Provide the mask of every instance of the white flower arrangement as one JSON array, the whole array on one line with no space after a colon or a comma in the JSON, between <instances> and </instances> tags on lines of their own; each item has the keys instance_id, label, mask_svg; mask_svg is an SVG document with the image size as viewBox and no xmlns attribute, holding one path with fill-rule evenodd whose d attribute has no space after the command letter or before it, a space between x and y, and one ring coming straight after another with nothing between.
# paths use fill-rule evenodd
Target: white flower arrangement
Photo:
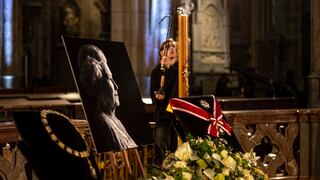
<instances>
[{"instance_id":1,"label":"white flower arrangement","mask_svg":"<svg viewBox=\"0 0 320 180\"><path fill-rule=\"evenodd\" d=\"M225 142L216 138L214 139L208 138L192 138L180 145L175 152L168 155L162 163L161 173L157 175L151 175L151 179L184 180L264 180L269 179L267 175L257 167L257 160L258 158L253 151L247 153L237 152L233 153L230 148L226 146Z\"/></svg>"}]
</instances>

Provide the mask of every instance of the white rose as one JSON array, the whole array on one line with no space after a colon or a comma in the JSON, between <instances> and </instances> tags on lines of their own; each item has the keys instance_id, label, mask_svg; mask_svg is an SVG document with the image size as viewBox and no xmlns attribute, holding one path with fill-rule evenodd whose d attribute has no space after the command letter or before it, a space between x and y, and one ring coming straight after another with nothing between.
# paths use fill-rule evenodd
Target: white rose
<instances>
[{"instance_id":1,"label":"white rose","mask_svg":"<svg viewBox=\"0 0 320 180\"><path fill-rule=\"evenodd\" d=\"M249 180L254 180L254 177L251 175L248 176L244 179Z\"/></svg>"},{"instance_id":2,"label":"white rose","mask_svg":"<svg viewBox=\"0 0 320 180\"><path fill-rule=\"evenodd\" d=\"M184 161L177 161L172 165L176 168L183 168L187 167L187 163Z\"/></svg>"},{"instance_id":3,"label":"white rose","mask_svg":"<svg viewBox=\"0 0 320 180\"><path fill-rule=\"evenodd\" d=\"M220 154L223 160L224 159L228 156L228 151L226 150L222 150L220 153Z\"/></svg>"},{"instance_id":4,"label":"white rose","mask_svg":"<svg viewBox=\"0 0 320 180\"><path fill-rule=\"evenodd\" d=\"M187 161L191 158L192 154L192 150L188 142L184 142L186 143L181 144L177 149L175 152L175 156L179 159L183 161Z\"/></svg>"},{"instance_id":5,"label":"white rose","mask_svg":"<svg viewBox=\"0 0 320 180\"><path fill-rule=\"evenodd\" d=\"M227 167L234 171L236 167L236 161L230 156L226 157L226 158L222 160L222 164Z\"/></svg>"},{"instance_id":6,"label":"white rose","mask_svg":"<svg viewBox=\"0 0 320 180\"><path fill-rule=\"evenodd\" d=\"M191 156L190 159L191 161L195 161L199 159L199 158L196 151L193 151Z\"/></svg>"},{"instance_id":7,"label":"white rose","mask_svg":"<svg viewBox=\"0 0 320 180\"><path fill-rule=\"evenodd\" d=\"M212 156L212 158L217 159L215 160L221 161L221 158L219 154L214 153L210 156Z\"/></svg>"},{"instance_id":8,"label":"white rose","mask_svg":"<svg viewBox=\"0 0 320 180\"><path fill-rule=\"evenodd\" d=\"M182 179L187 180L191 180L192 178L192 174L188 172L182 172Z\"/></svg>"},{"instance_id":9,"label":"white rose","mask_svg":"<svg viewBox=\"0 0 320 180\"><path fill-rule=\"evenodd\" d=\"M230 168L228 168L224 167L222 170L222 174L225 176L229 176L230 172Z\"/></svg>"},{"instance_id":10,"label":"white rose","mask_svg":"<svg viewBox=\"0 0 320 180\"><path fill-rule=\"evenodd\" d=\"M212 160L211 159L210 155L206 152L203 156L203 159L208 161Z\"/></svg>"},{"instance_id":11,"label":"white rose","mask_svg":"<svg viewBox=\"0 0 320 180\"><path fill-rule=\"evenodd\" d=\"M215 173L213 169L205 169L203 172L203 174L211 180L212 179L214 179Z\"/></svg>"},{"instance_id":12,"label":"white rose","mask_svg":"<svg viewBox=\"0 0 320 180\"><path fill-rule=\"evenodd\" d=\"M246 169L243 169L241 170L245 178L246 177L250 176L250 170Z\"/></svg>"}]
</instances>

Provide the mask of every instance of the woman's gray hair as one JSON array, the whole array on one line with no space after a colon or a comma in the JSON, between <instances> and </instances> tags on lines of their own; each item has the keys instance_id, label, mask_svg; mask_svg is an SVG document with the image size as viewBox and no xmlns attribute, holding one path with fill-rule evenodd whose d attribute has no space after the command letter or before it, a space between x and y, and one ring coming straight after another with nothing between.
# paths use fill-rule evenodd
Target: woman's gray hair
<instances>
[{"instance_id":1,"label":"woman's gray hair","mask_svg":"<svg viewBox=\"0 0 320 180\"><path fill-rule=\"evenodd\" d=\"M85 45L80 48L78 55L78 64L80 72L80 81L85 90L93 97L96 97L100 91L98 87L101 87L101 77L106 76L105 78L108 78L104 72L102 69L102 61L106 59L102 51L97 47L93 45Z\"/></svg>"}]
</instances>

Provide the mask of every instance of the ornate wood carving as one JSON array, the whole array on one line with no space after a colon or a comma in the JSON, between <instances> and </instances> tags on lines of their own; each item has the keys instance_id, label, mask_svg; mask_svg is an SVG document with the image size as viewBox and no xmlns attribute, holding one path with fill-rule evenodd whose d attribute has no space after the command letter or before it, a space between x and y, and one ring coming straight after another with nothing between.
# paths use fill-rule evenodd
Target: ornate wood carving
<instances>
[{"instance_id":1,"label":"ornate wood carving","mask_svg":"<svg viewBox=\"0 0 320 180\"><path fill-rule=\"evenodd\" d=\"M31 177L32 177L32 173L31 171L29 172L26 167L28 162L27 161L17 147L15 147L11 150L9 146L6 146L3 150L3 155L1 159L0 160L0 179L3 180L19 179L20 180L27 180L27 174ZM32 178L35 179L37 178Z\"/></svg>"},{"instance_id":2,"label":"ornate wood carving","mask_svg":"<svg viewBox=\"0 0 320 180\"><path fill-rule=\"evenodd\" d=\"M300 150L299 143L299 139L300 127L299 123L304 122L314 122L319 121L319 110L258 110L254 111L231 111L225 112L225 115L228 120L232 122L234 132L236 135L242 147L245 151L249 151L252 149L260 156L259 165L270 177L279 176L295 176L299 175L299 164L300 158L298 155ZM309 118L313 116L315 118Z\"/></svg>"},{"instance_id":3,"label":"ornate wood carving","mask_svg":"<svg viewBox=\"0 0 320 180\"><path fill-rule=\"evenodd\" d=\"M297 137L298 127L297 123L291 123L283 130L288 132L286 133L282 134L277 130L279 123L271 123L273 124L265 123L261 123L256 125L256 132L248 136L247 129L244 125L238 126L234 126L242 131L240 135L244 140L248 138L251 140L249 141L243 141L243 145L247 151L260 145L264 138L266 137L270 138L271 142L269 142L272 148L272 150L269 154L265 154L262 163L264 167L263 169L270 174L276 174L279 167L275 165L281 165L285 162L287 167L285 170L289 171L288 174L297 175L298 171L297 162L293 155L292 151L289 151L292 149L295 138ZM271 153L274 154L277 156L272 156ZM247 134L247 138L243 137ZM292 136L288 136L289 133Z\"/></svg>"}]
</instances>

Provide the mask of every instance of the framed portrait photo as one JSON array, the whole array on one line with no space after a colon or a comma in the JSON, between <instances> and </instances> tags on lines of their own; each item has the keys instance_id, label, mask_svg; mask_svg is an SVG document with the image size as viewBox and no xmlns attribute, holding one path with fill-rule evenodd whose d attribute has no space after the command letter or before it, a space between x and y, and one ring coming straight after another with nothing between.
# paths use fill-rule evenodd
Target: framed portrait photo
<instances>
[{"instance_id":1,"label":"framed portrait photo","mask_svg":"<svg viewBox=\"0 0 320 180\"><path fill-rule=\"evenodd\" d=\"M99 40L85 39L70 37L62 37L63 42L75 82L80 95L84 110L91 132L95 147L98 152L117 151L141 146L146 144L150 144L154 142L151 129L149 124L138 86L131 65L130 60L123 42L114 42Z\"/></svg>"}]
</instances>

